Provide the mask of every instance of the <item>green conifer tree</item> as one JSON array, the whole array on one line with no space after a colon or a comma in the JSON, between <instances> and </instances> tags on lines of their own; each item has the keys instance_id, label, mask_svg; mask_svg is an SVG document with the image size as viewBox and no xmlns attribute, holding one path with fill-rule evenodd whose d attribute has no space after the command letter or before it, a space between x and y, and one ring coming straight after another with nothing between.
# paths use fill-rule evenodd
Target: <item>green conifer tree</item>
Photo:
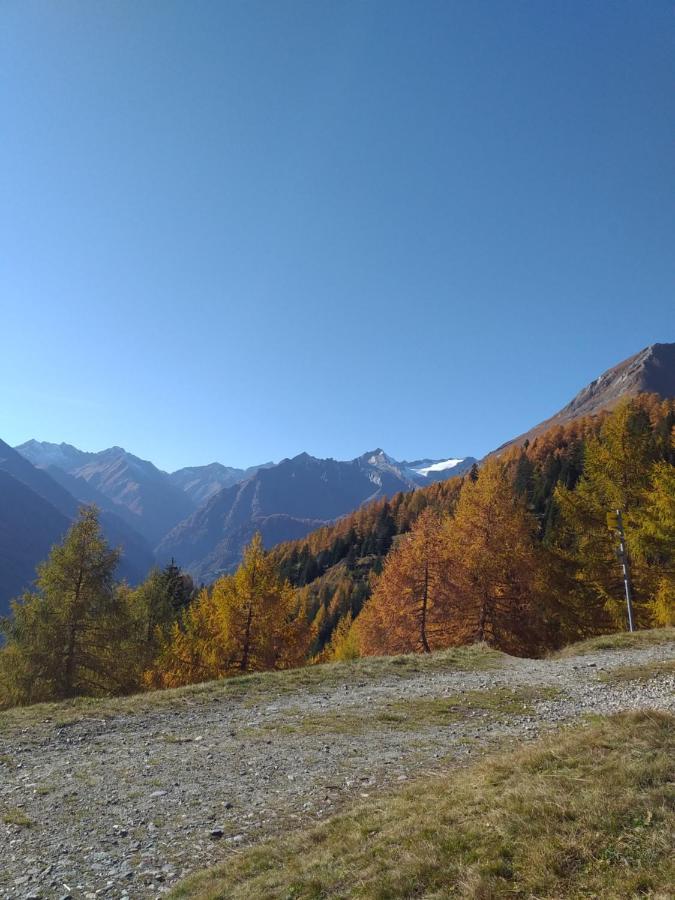
<instances>
[{"instance_id":1,"label":"green conifer tree","mask_svg":"<svg viewBox=\"0 0 675 900\"><path fill-rule=\"evenodd\" d=\"M37 590L26 594L12 605L12 614L2 622L7 645L0 653L0 702L9 705L89 695L124 692L129 686L118 650L128 636L129 624L125 607L115 589L114 574L121 554L108 546L101 532L96 507L82 507L78 521L71 528L62 543L54 547L47 561L38 566Z\"/></svg>"}]
</instances>

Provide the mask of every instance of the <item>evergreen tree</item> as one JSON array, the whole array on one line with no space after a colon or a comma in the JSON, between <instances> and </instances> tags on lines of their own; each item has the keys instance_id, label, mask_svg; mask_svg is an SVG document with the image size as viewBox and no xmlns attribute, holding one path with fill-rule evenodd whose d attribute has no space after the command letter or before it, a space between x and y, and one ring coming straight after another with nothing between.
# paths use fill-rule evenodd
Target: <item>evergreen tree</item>
<instances>
[{"instance_id":1,"label":"evergreen tree","mask_svg":"<svg viewBox=\"0 0 675 900\"><path fill-rule=\"evenodd\" d=\"M53 548L48 560L38 567L37 590L26 594L12 605L12 614L2 623L8 646L0 652L0 695L6 704L62 699L76 696L123 692L131 687L121 650L128 635L129 625L125 607L115 589L114 574L121 554L108 546L101 532L96 507L82 507L78 520L70 529L63 542Z\"/></svg>"},{"instance_id":2,"label":"evergreen tree","mask_svg":"<svg viewBox=\"0 0 675 900\"><path fill-rule=\"evenodd\" d=\"M180 614L189 604L194 594L194 584L191 577L182 571L176 564L173 557L168 565L166 565L162 571L162 575L165 593L169 599L174 615Z\"/></svg>"}]
</instances>

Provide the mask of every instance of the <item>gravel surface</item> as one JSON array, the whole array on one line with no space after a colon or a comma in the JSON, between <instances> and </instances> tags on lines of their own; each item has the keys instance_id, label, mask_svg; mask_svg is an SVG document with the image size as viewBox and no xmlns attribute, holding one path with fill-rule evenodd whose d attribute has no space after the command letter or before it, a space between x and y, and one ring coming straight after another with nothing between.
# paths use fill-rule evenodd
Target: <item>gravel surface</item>
<instances>
[{"instance_id":1,"label":"gravel surface","mask_svg":"<svg viewBox=\"0 0 675 900\"><path fill-rule=\"evenodd\" d=\"M95 707L81 721L59 723L54 716L0 732L0 898L158 898L185 875L214 863L243 845L280 830L325 818L349 802L398 783L456 765L494 746L505 747L587 715L646 708L675 710L675 679L671 673L634 681L606 680L612 669L675 658L675 643L634 650L614 650L557 660L525 660L506 658L492 670L389 673L373 680L357 680L345 666L343 683L332 682L325 692L300 688L268 699L212 695L96 719ZM488 690L493 704L476 702Z\"/></svg>"}]
</instances>

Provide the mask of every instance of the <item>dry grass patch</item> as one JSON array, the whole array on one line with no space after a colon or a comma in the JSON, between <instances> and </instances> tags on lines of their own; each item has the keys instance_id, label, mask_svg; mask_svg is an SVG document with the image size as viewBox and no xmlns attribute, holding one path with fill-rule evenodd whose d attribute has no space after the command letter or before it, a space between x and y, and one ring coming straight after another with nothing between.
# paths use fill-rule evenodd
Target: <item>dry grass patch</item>
<instances>
[{"instance_id":1,"label":"dry grass patch","mask_svg":"<svg viewBox=\"0 0 675 900\"><path fill-rule=\"evenodd\" d=\"M543 739L525 749L489 758L474 766L446 776L418 782L318 825L244 850L216 869L194 876L174 890L173 898L250 900L314 900L346 897L391 900L415 897L434 898L587 898L670 897L675 873L671 850L675 820L673 786L675 751L675 717L655 712L623 714Z\"/></svg>"},{"instance_id":2,"label":"dry grass patch","mask_svg":"<svg viewBox=\"0 0 675 900\"><path fill-rule=\"evenodd\" d=\"M463 721L474 715L495 720L518 715L529 715L535 712L533 703L539 700L555 698L560 695L559 689L552 687L523 687L513 689L501 687L484 690L469 690L441 697L422 697L401 699L363 708L358 707L303 715L300 711L285 711L283 722L271 722L245 731L248 736L255 736L258 732L284 734L321 734L340 733L358 735L383 730L419 730L426 727L441 727Z\"/></svg>"},{"instance_id":3,"label":"dry grass patch","mask_svg":"<svg viewBox=\"0 0 675 900\"><path fill-rule=\"evenodd\" d=\"M555 658L563 658L586 655L594 652L610 650L623 650L638 649L675 642L675 627L665 627L633 632L620 632L598 636L570 645L551 655Z\"/></svg>"},{"instance_id":4,"label":"dry grass patch","mask_svg":"<svg viewBox=\"0 0 675 900\"><path fill-rule=\"evenodd\" d=\"M32 820L27 817L23 811L17 808L9 808L2 813L2 822L7 825L12 825L23 828L30 828L33 824Z\"/></svg>"},{"instance_id":5,"label":"dry grass patch","mask_svg":"<svg viewBox=\"0 0 675 900\"><path fill-rule=\"evenodd\" d=\"M215 702L236 703L252 706L262 702L270 703L297 693L312 692L319 693L358 683L389 677L408 679L419 674L452 671L489 671L500 667L507 656L484 645L477 644L423 655L415 654L391 657L369 657L350 662L332 663L289 670L259 673L182 687L113 698L79 698L58 703L43 703L0 711L0 734L46 722L54 727L67 727L83 720L102 720L117 716L142 715L158 709L188 707Z\"/></svg>"},{"instance_id":6,"label":"dry grass patch","mask_svg":"<svg viewBox=\"0 0 675 900\"><path fill-rule=\"evenodd\" d=\"M644 664L622 667L600 673L598 677L602 681L608 683L632 681L646 681L658 677L675 675L675 659L669 659L667 660L659 660Z\"/></svg>"}]
</instances>

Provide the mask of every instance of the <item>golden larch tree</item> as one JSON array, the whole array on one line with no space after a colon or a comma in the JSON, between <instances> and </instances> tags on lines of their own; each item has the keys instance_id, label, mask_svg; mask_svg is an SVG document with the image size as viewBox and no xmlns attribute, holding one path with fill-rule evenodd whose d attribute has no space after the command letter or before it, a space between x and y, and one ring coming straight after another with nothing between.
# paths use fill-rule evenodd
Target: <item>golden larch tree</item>
<instances>
[{"instance_id":1,"label":"golden larch tree","mask_svg":"<svg viewBox=\"0 0 675 900\"><path fill-rule=\"evenodd\" d=\"M451 596L451 572L447 558L442 519L433 509L427 508L418 517L410 533L402 538L388 555L372 596L367 602L357 621L361 650L365 654L391 654L411 652L428 652L448 645Z\"/></svg>"},{"instance_id":2,"label":"golden larch tree","mask_svg":"<svg viewBox=\"0 0 675 900\"><path fill-rule=\"evenodd\" d=\"M476 481L468 479L464 482L454 516L445 523L450 570L453 574L453 590L457 595L453 605L461 614L451 623L454 636L463 643L484 641L504 651L521 654L536 651L541 641L544 622L543 609L543 552L537 539L537 522L527 509L523 498L516 493L508 470L498 459L490 459L482 466Z\"/></svg>"}]
</instances>

